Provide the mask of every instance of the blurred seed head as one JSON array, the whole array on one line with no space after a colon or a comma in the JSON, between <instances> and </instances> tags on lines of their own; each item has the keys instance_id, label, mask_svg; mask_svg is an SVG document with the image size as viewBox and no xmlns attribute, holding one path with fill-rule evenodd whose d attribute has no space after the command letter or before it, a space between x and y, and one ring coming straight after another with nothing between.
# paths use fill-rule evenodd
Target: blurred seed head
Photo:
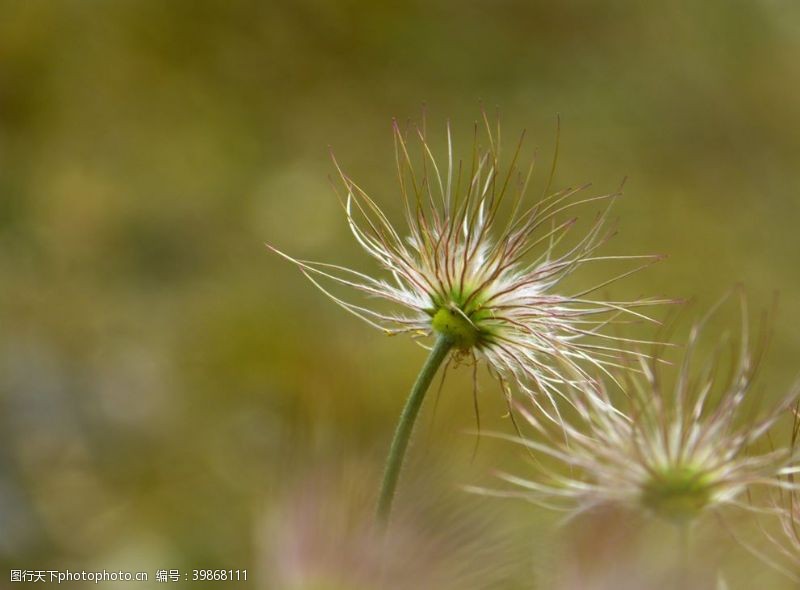
<instances>
[{"instance_id":1,"label":"blurred seed head","mask_svg":"<svg viewBox=\"0 0 800 590\"><path fill-rule=\"evenodd\" d=\"M276 500L257 531L257 545L262 564L260 577L264 588L288 590L447 590L452 589L506 587L522 568L518 534L515 545L509 532L499 523L492 510L476 510L462 493L454 500L452 490L442 491L429 479L424 483L413 479L409 484L424 487L428 495L418 494L420 501L396 506L391 529L383 531L375 529L371 480L375 477L367 466L347 463L336 468L311 468L305 476L290 484Z\"/></svg>"},{"instance_id":2,"label":"blurred seed head","mask_svg":"<svg viewBox=\"0 0 800 590\"><path fill-rule=\"evenodd\" d=\"M443 159L435 157L424 125L406 130L393 123L398 177L407 228L397 229L379 204L336 164L345 192L340 196L350 229L358 243L378 263L381 273L372 276L338 265L297 259L272 248L298 266L304 275L337 304L387 334L407 334L416 339L442 334L453 342L453 358L481 359L504 384L511 379L529 392L556 393L568 380L589 378L585 368L592 366L604 370L625 353L627 342L606 332L610 323L651 319L637 308L658 304L664 300L604 301L592 297L600 289L660 259L656 256L598 256L597 251L614 232L606 228L609 208L619 193L588 197L581 196L588 185L550 193L550 181L539 199L525 198L534 165L523 171L518 168L524 133L512 153L509 164L502 166L499 123L495 129L484 113L482 128L476 123L472 153L457 161L449 123L446 130L446 152ZM562 285L565 279L591 262L621 262L629 266L590 287L570 291ZM567 216L577 207L586 203L601 203L604 209L581 237L564 246L577 218ZM339 285L395 306L395 313L365 306L335 295L329 287ZM572 376L566 379L560 365L567 365ZM420 155L411 156L415 144Z\"/></svg>"},{"instance_id":3,"label":"blurred seed head","mask_svg":"<svg viewBox=\"0 0 800 590\"><path fill-rule=\"evenodd\" d=\"M658 353L651 359L640 357L637 365L618 373L618 380L624 384L625 394L616 404L603 380L582 381L569 409L558 414L534 400L532 407L519 409L536 434L531 438L496 435L513 440L542 457L535 467L536 475L533 479L500 473L500 477L518 489L490 493L521 497L553 507L578 512L602 505L620 504L650 513L680 526L696 520L702 513L731 505L751 510L752 506L742 496L755 485L774 490L784 487L778 476L792 470L792 451L787 448L760 448L757 444L798 396L796 388L762 417L753 420L743 403L753 398L752 384L766 339L764 334L754 350L750 347L746 308L741 300L742 326L737 343L725 334L719 336L715 350L696 367L698 339L711 314L694 326L673 383L666 387L662 373L671 368Z\"/></svg>"}]
</instances>

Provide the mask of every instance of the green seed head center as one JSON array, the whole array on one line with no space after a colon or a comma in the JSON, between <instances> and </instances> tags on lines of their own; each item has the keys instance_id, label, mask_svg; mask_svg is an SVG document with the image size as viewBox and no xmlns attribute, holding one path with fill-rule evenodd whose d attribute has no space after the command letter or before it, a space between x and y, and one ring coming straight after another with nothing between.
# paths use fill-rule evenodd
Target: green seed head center
<instances>
[{"instance_id":1,"label":"green seed head center","mask_svg":"<svg viewBox=\"0 0 800 590\"><path fill-rule=\"evenodd\" d=\"M432 326L435 331L451 339L455 346L465 351L473 347L478 343L480 336L480 332L471 320L463 314L460 310L442 307L434 315L432 321Z\"/></svg>"},{"instance_id":2,"label":"green seed head center","mask_svg":"<svg viewBox=\"0 0 800 590\"><path fill-rule=\"evenodd\" d=\"M711 490L708 482L704 474L693 469L684 467L676 467L661 473L646 483L643 489L641 499L644 506L652 511L658 516L676 524L685 524L697 517L700 513L711 501Z\"/></svg>"}]
</instances>

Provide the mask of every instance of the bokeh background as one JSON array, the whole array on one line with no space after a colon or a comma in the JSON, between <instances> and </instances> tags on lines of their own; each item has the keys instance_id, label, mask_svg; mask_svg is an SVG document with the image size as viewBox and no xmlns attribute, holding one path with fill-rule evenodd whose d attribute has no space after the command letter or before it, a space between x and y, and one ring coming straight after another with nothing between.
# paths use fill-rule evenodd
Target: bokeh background
<instances>
[{"instance_id":1,"label":"bokeh background","mask_svg":"<svg viewBox=\"0 0 800 590\"><path fill-rule=\"evenodd\" d=\"M591 181L597 192L613 191L626 176L625 197L614 206L621 233L606 248L607 253L666 253L670 259L609 289L617 297L653 294L697 297L697 312L741 280L754 310L780 299L773 343L758 395L775 400L797 374L800 349L800 206L800 5L789 0L623 1L370 2L363 0L180 1L0 0L0 564L0 587L6 587L10 568L139 570L248 569L248 587L282 590L359 589L386 588L643 588L655 583L673 561L671 531L655 523L631 524L625 515L592 516L561 526L557 516L524 503L479 499L460 491L460 484L491 482L490 470L516 461L517 450L482 439L476 455L469 369L448 376L435 417L427 404L400 489L395 529L384 552L365 530L394 422L425 351L407 340L387 338L334 306L287 263L265 250L268 241L297 256L371 268L349 233L328 178L334 171L327 152L330 144L346 170L383 203L396 198L390 118L417 119L427 102L429 132L436 135L450 118L459 150L466 154L481 102L492 112L499 106L506 139L527 128L529 143L546 163L553 152L557 114L562 122L557 187ZM697 567L708 573L722 563L730 588L789 588L791 584L723 537L718 543L696 543ZM509 430L497 385L482 378L479 394L484 429Z\"/></svg>"}]
</instances>

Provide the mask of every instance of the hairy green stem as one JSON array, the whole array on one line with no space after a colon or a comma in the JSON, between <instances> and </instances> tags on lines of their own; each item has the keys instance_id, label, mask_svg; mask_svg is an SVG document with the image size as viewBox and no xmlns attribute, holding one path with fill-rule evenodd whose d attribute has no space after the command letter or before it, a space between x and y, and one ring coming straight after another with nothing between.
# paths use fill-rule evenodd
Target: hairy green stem
<instances>
[{"instance_id":1,"label":"hairy green stem","mask_svg":"<svg viewBox=\"0 0 800 590\"><path fill-rule=\"evenodd\" d=\"M444 360L453 346L452 338L440 333L413 386L399 419L387 459L377 509L377 521L384 526L388 521L400 472L413 428L420 408L433 378Z\"/></svg>"}]
</instances>

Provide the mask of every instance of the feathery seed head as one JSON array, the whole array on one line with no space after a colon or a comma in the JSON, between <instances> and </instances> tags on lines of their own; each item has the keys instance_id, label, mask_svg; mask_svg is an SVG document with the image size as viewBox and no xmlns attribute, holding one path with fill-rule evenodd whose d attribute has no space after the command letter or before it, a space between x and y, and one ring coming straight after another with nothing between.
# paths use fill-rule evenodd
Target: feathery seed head
<instances>
[{"instance_id":1,"label":"feathery seed head","mask_svg":"<svg viewBox=\"0 0 800 590\"><path fill-rule=\"evenodd\" d=\"M694 328L672 387L663 387L658 359L640 358L638 368L629 368L619 378L626 383L624 401L615 405L602 380L579 382L581 395L573 397L571 410L556 416L534 398L532 409L519 409L537 436L533 438L496 435L527 447L539 456L553 461L561 467L537 466L537 477L531 480L503 473L500 477L523 491L476 490L484 493L525 498L552 507L578 512L603 504L621 504L648 512L676 524L687 524L704 512L728 505L751 509L751 505L739 499L750 486L781 487L778 476L791 469L792 453L787 449L760 450L756 444L799 395L796 389L762 418L748 421L742 405L754 395L751 387L757 364L749 345L745 320L740 343L725 378L720 378L725 364L721 348L696 370L691 366L703 321Z\"/></svg>"},{"instance_id":2,"label":"feathery seed head","mask_svg":"<svg viewBox=\"0 0 800 590\"><path fill-rule=\"evenodd\" d=\"M472 151L467 160L456 160L449 124L446 131L447 150L444 162L435 158L423 125L408 132L393 123L399 187L407 228L399 231L375 200L335 164L346 191L341 199L351 233L366 252L377 261L385 276L372 276L333 264L299 260L274 250L297 265L303 273L338 305L385 332L423 337L441 334L452 340L454 353L484 360L494 375L519 382L525 390L553 394L566 382L557 365L565 361L579 378L586 378L584 366L612 367L624 351L619 339L603 332L611 322L651 320L636 308L668 302L654 299L619 302L595 300L590 294L660 259L655 256L597 256L597 251L613 233L605 229L608 207L618 194L577 198L584 186L549 193L549 181L542 198L528 202L525 197L533 169L518 170L522 138L505 169L500 164L500 133L483 114L486 148L480 147L477 123ZM569 292L561 286L564 279L590 262L638 261L636 265L589 288ZM595 202L607 204L586 233L569 246L562 246L576 219L563 217L578 205ZM351 302L333 294L325 283L351 288L394 305L399 311L391 313ZM421 154L416 166L412 163L409 133L416 136Z\"/></svg>"}]
</instances>

